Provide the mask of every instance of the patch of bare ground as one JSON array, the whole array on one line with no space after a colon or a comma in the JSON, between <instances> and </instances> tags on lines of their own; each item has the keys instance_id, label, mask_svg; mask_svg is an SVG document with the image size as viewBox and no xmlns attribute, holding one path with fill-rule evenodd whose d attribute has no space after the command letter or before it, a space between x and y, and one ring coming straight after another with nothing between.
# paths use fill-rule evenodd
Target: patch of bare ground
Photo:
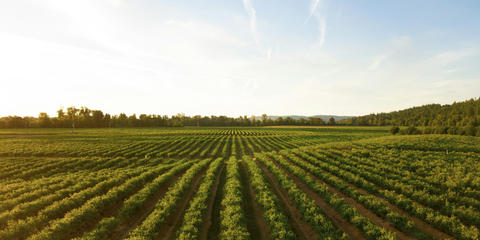
<instances>
[{"instance_id":1,"label":"patch of bare ground","mask_svg":"<svg viewBox=\"0 0 480 240\"><path fill-rule=\"evenodd\" d=\"M203 220L203 224L199 232L199 238L202 240L206 240L208 236L208 232L213 223L213 217L214 207L215 201L220 184L221 180L221 177L225 167L225 164L223 164L219 171L218 171L215 182L212 189L211 190L211 194L208 200L206 212Z\"/></svg>"},{"instance_id":2,"label":"patch of bare ground","mask_svg":"<svg viewBox=\"0 0 480 240\"><path fill-rule=\"evenodd\" d=\"M144 186L145 185L141 185L141 186L136 187L131 194L123 198L122 198L108 206L106 210L105 211L101 213L101 218L99 218L94 221L84 222L81 227L76 228L75 230L70 233L69 239L74 239L72 238L80 237L83 233L91 231L99 221L103 218L108 218L113 216L122 208L124 201L134 194L141 190ZM175 176L175 179L178 178L179 175Z\"/></svg>"},{"instance_id":3,"label":"patch of bare ground","mask_svg":"<svg viewBox=\"0 0 480 240\"><path fill-rule=\"evenodd\" d=\"M297 177L289 171L285 169L273 160L271 160L275 165L283 170L296 184L300 188L312 199L316 202L317 206L323 211L327 218L331 220L336 227L340 229L344 232L352 239L357 239L366 240L365 236L353 225L347 221L334 209L321 197L316 193L312 190Z\"/></svg>"},{"instance_id":4,"label":"patch of bare ground","mask_svg":"<svg viewBox=\"0 0 480 240\"><path fill-rule=\"evenodd\" d=\"M252 186L249 181L249 176L247 168L245 162L241 160L241 171L240 171L244 194L244 209L246 214L247 222L247 227L251 235L251 239L262 239L266 240L270 238L269 228L265 222L263 216L264 213L260 206L257 203L255 199L256 198L256 194Z\"/></svg>"},{"instance_id":5,"label":"patch of bare ground","mask_svg":"<svg viewBox=\"0 0 480 240\"><path fill-rule=\"evenodd\" d=\"M455 238L446 233L440 230L435 228L429 224L418 218L414 216L412 216L407 212L397 207L384 198L374 194L370 194L374 197L379 201L384 202L389 208L403 216L407 217L409 219L414 223L415 227L421 231L425 234L435 239L453 239ZM363 189L358 187L351 183L341 178L338 178L346 184L364 194L369 194L369 192ZM372 182L371 183L380 190L384 190L386 189ZM424 205L412 199L412 201L420 206L424 207Z\"/></svg>"},{"instance_id":6,"label":"patch of bare ground","mask_svg":"<svg viewBox=\"0 0 480 240\"><path fill-rule=\"evenodd\" d=\"M158 238L156 239L162 240L175 239L175 233L178 228L182 222L184 214L190 200L193 196L197 190L201 182L202 178L205 174L208 168L208 165L198 174L194 178L187 193L184 195L171 215L166 218L165 222L158 231Z\"/></svg>"},{"instance_id":7,"label":"patch of bare ground","mask_svg":"<svg viewBox=\"0 0 480 240\"><path fill-rule=\"evenodd\" d=\"M143 208L134 215L129 218L129 221L118 226L113 232L111 239L123 239L127 236L129 232L137 227L140 223L144 221L147 216L152 212L154 208L156 203L164 196L170 186L174 184L184 173L184 170L182 172L173 177L168 183L162 185L156 193L151 198L147 200Z\"/></svg>"},{"instance_id":8,"label":"patch of bare ground","mask_svg":"<svg viewBox=\"0 0 480 240\"><path fill-rule=\"evenodd\" d=\"M315 239L319 239L319 235L315 231L310 225L301 219L301 215L298 209L295 208L292 201L289 197L286 191L282 189L278 181L274 175L260 162L256 160L256 162L262 170L265 175L267 182L270 184L271 188L280 199L281 210L282 208L286 211L285 213L289 220L289 224L296 235L301 239L308 239L306 240Z\"/></svg>"},{"instance_id":9,"label":"patch of bare ground","mask_svg":"<svg viewBox=\"0 0 480 240\"><path fill-rule=\"evenodd\" d=\"M220 217L221 203L224 193L224 186L226 182L226 172L224 169L221 173L218 187L217 188L217 192L214 198L212 210L210 214L211 223L207 230L207 231L206 235L200 235L200 239L203 240L217 240L220 232Z\"/></svg>"},{"instance_id":10,"label":"patch of bare ground","mask_svg":"<svg viewBox=\"0 0 480 240\"><path fill-rule=\"evenodd\" d=\"M330 192L331 192L344 199L347 203L355 208L361 214L365 217L371 220L375 224L395 233L399 239L404 240L412 240L417 239L395 228L392 224L378 216L373 212L362 205L355 200L347 196L340 191L334 187L328 184L306 170L309 176L313 178L316 181L327 186ZM296 164L292 162L288 159L281 156L284 159L291 164L296 166Z\"/></svg>"},{"instance_id":11,"label":"patch of bare ground","mask_svg":"<svg viewBox=\"0 0 480 240\"><path fill-rule=\"evenodd\" d=\"M54 135L56 134L0 134L0 137L4 137L19 138L36 137L49 136Z\"/></svg>"},{"instance_id":12,"label":"patch of bare ground","mask_svg":"<svg viewBox=\"0 0 480 240\"><path fill-rule=\"evenodd\" d=\"M416 217L412 216L407 212L399 208L392 204L387 200L381 197L374 194L370 194L371 196L375 197L375 199L384 203L393 211L412 220L416 228L420 230L425 234L433 238L434 239L453 239L455 238L451 236L431 226L431 225ZM368 194L370 193L369 192L361 188L360 188L349 182L342 180L344 183L364 194Z\"/></svg>"}]
</instances>

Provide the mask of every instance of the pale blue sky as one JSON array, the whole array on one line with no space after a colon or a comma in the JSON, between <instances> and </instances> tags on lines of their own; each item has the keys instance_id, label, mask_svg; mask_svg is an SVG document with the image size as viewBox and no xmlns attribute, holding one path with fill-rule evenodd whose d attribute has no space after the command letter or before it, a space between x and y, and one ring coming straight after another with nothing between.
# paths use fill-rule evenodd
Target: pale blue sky
<instances>
[{"instance_id":1,"label":"pale blue sky","mask_svg":"<svg viewBox=\"0 0 480 240\"><path fill-rule=\"evenodd\" d=\"M121 112L132 113L224 115L234 116L266 113L272 115L296 114L301 115L331 114L344 115L358 115L396 110L429 103L449 103L480 96L480 1L413 1L253 0L214 0L210 1L188 0L164 1L120 0L16 0L0 2L0 65L1 101L0 115L37 115L41 110L53 115L60 106L85 106L116 114Z\"/></svg>"}]
</instances>

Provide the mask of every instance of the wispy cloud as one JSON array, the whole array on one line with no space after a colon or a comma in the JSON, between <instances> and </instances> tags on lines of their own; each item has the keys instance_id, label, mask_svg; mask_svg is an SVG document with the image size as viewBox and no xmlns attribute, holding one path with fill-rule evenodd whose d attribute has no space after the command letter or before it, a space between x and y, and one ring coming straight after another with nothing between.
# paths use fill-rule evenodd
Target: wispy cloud
<instances>
[{"instance_id":1,"label":"wispy cloud","mask_svg":"<svg viewBox=\"0 0 480 240\"><path fill-rule=\"evenodd\" d=\"M250 27L252 35L254 39L256 45L259 50L261 50L260 42L259 38L259 34L257 28L257 21L255 8L253 7L252 2L251 0L243 0L243 4L246 11L250 18Z\"/></svg>"},{"instance_id":2,"label":"wispy cloud","mask_svg":"<svg viewBox=\"0 0 480 240\"><path fill-rule=\"evenodd\" d=\"M317 19L318 25L319 34L318 38L319 42L318 43L318 47L320 48L324 45L326 37L326 28L327 24L326 19L319 14L315 14L315 18Z\"/></svg>"},{"instance_id":3,"label":"wispy cloud","mask_svg":"<svg viewBox=\"0 0 480 240\"><path fill-rule=\"evenodd\" d=\"M320 48L324 45L326 37L326 30L327 22L325 17L320 13L320 9L323 3L321 0L313 0L311 3L309 15L308 16L304 23L305 24L313 17L314 17L318 25L319 36L318 37L318 43L315 45L319 48Z\"/></svg>"},{"instance_id":4,"label":"wispy cloud","mask_svg":"<svg viewBox=\"0 0 480 240\"><path fill-rule=\"evenodd\" d=\"M438 54L432 57L432 61L436 62L442 66L446 66L452 63L459 61L463 59L474 55L478 53L477 52L476 49L470 48L465 48L467 49L462 49L446 51Z\"/></svg>"},{"instance_id":5,"label":"wispy cloud","mask_svg":"<svg viewBox=\"0 0 480 240\"><path fill-rule=\"evenodd\" d=\"M384 52L380 54L375 56L367 68L368 71L374 71L378 70L383 63L388 59L391 58L395 58L398 53L402 52L401 50L409 47L411 43L412 40L411 40L410 36L398 36L400 37L396 37L391 40L390 45Z\"/></svg>"},{"instance_id":6,"label":"wispy cloud","mask_svg":"<svg viewBox=\"0 0 480 240\"><path fill-rule=\"evenodd\" d=\"M321 0L314 0L311 4L310 10L310 14L309 15L305 21L304 24L306 24L312 16L313 16L317 9L319 5L320 1Z\"/></svg>"},{"instance_id":7,"label":"wispy cloud","mask_svg":"<svg viewBox=\"0 0 480 240\"><path fill-rule=\"evenodd\" d=\"M370 71L374 71L378 69L382 63L386 60L388 56L387 54L383 54L383 55L376 56L369 66L368 69Z\"/></svg>"},{"instance_id":8,"label":"wispy cloud","mask_svg":"<svg viewBox=\"0 0 480 240\"><path fill-rule=\"evenodd\" d=\"M116 8L122 7L126 4L125 1L126 0L105 0L110 4L112 4L110 5Z\"/></svg>"}]
</instances>

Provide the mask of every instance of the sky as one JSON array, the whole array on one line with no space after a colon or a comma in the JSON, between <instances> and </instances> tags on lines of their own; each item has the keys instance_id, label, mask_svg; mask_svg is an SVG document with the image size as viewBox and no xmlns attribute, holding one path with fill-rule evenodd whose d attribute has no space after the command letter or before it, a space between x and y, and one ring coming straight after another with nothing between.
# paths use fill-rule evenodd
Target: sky
<instances>
[{"instance_id":1,"label":"sky","mask_svg":"<svg viewBox=\"0 0 480 240\"><path fill-rule=\"evenodd\" d=\"M60 107L84 106L113 114L125 113L173 115L179 113L190 115L224 115L236 117L242 115L315 115L319 114L356 115L393 111L430 103L447 104L480 96L480 1L409 0L395 1L369 0L197 0L156 1L147 0L0 0L0 115L37 116L39 112L47 112L52 117Z\"/></svg>"}]
</instances>

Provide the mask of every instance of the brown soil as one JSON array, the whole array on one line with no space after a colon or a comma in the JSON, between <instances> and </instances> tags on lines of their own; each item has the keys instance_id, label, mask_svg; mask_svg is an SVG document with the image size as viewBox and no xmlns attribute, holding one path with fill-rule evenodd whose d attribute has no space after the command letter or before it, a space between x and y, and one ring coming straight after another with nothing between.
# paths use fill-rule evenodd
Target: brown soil
<instances>
[{"instance_id":1,"label":"brown soil","mask_svg":"<svg viewBox=\"0 0 480 240\"><path fill-rule=\"evenodd\" d=\"M381 197L374 194L370 194L374 197L379 201L384 202L389 208L403 216L404 216L413 221L416 228L420 230L427 235L435 239L455 239L448 234L441 231L431 226L431 225L416 217L409 215L409 213L399 208L392 204L387 200ZM358 187L351 183L340 178L344 183L357 190L364 194L369 194L368 191ZM372 184L380 190L384 190L384 188L373 183ZM415 203L423 207L423 205L411 199Z\"/></svg>"},{"instance_id":2,"label":"brown soil","mask_svg":"<svg viewBox=\"0 0 480 240\"><path fill-rule=\"evenodd\" d=\"M245 162L241 160L241 168L243 179L242 183L246 194L245 198L247 207L245 210L248 220L249 216L255 220L253 221L247 221L247 225L252 225L255 223L255 231L249 231L252 235L252 239L257 239L256 236L258 236L262 239L266 240L270 238L269 228L263 218L264 213L263 211L256 201L256 194L252 186L249 181L249 174ZM253 234L254 232L258 232L257 234ZM248 186L248 188L244 187ZM252 229L252 227L249 228Z\"/></svg>"},{"instance_id":3,"label":"brown soil","mask_svg":"<svg viewBox=\"0 0 480 240\"><path fill-rule=\"evenodd\" d=\"M283 170L296 183L298 187L302 189L308 196L316 202L317 206L321 208L324 213L334 224L336 226L348 235L352 239L361 239L365 240L366 239L360 231L360 230L343 218L340 213L339 213L326 202L324 201L325 200L312 190L297 177L289 171L285 169L276 162L272 160L275 165Z\"/></svg>"},{"instance_id":4,"label":"brown soil","mask_svg":"<svg viewBox=\"0 0 480 240\"><path fill-rule=\"evenodd\" d=\"M226 172L227 171L223 170L220 175L219 185L218 185L216 194L214 197L212 211L209 217L210 217L211 221L212 221L210 226L207 230L206 237L205 239L212 240L217 240L220 232L220 220L221 202L223 198L224 194L224 188L226 181Z\"/></svg>"},{"instance_id":5,"label":"brown soil","mask_svg":"<svg viewBox=\"0 0 480 240\"><path fill-rule=\"evenodd\" d=\"M178 174L174 177L167 183L162 185L159 189L154 195L154 196L147 200L144 207L134 215L129 217L129 221L118 226L113 232L111 239L124 239L131 230L132 230L145 220L146 217L152 212L154 208L156 203L163 197L168 190L168 188L176 182L178 178L184 174L183 170L182 172Z\"/></svg>"},{"instance_id":6,"label":"brown soil","mask_svg":"<svg viewBox=\"0 0 480 240\"><path fill-rule=\"evenodd\" d=\"M330 192L331 192L344 199L348 204L352 206L362 215L370 220L377 225L387 229L395 233L399 239L404 240L402 239L409 240L414 240L415 238L408 235L400 231L387 221L378 216L373 212L362 205L355 200L345 195L334 187L326 183L314 175L307 171L308 175L318 182L327 186ZM293 165L297 165L296 164L287 159L282 157L284 159Z\"/></svg>"},{"instance_id":7,"label":"brown soil","mask_svg":"<svg viewBox=\"0 0 480 240\"><path fill-rule=\"evenodd\" d=\"M300 239L308 239L306 240L315 239L319 239L319 236L310 225L301 219L301 215L298 209L295 208L292 201L287 194L281 187L275 176L260 162L256 161L257 163L264 173L267 181L269 182L277 196L279 196L281 200L281 209L287 210L286 214L289 219L289 223L292 227L293 230Z\"/></svg>"},{"instance_id":8,"label":"brown soil","mask_svg":"<svg viewBox=\"0 0 480 240\"><path fill-rule=\"evenodd\" d=\"M199 232L199 239L203 240L207 240L208 232L213 222L212 219L215 200L220 183L220 179L224 169L225 168L225 164L223 164L221 168L219 170L217 174L215 182L211 191L211 194L208 200L207 205L206 213L205 214L202 227Z\"/></svg>"},{"instance_id":9,"label":"brown soil","mask_svg":"<svg viewBox=\"0 0 480 240\"><path fill-rule=\"evenodd\" d=\"M379 196L373 194L369 194L377 199L376 200L380 201L386 204L392 211L396 212L401 215L406 217L414 222L415 227L420 230L427 235L430 236L435 239L453 239L455 238L433 227L429 224L418 218L410 215L405 211L399 208L392 204L387 200ZM369 192L350 183L346 181L342 180L344 183L364 194L368 194L370 193Z\"/></svg>"},{"instance_id":10,"label":"brown soil","mask_svg":"<svg viewBox=\"0 0 480 240\"><path fill-rule=\"evenodd\" d=\"M208 166L207 166L198 174L194 178L187 193L183 196L179 203L178 203L176 208L171 215L167 217L164 224L159 228L158 233L159 233L157 239L165 240L170 239L175 239L175 233L178 228L182 222L184 213L187 207L190 200L194 195L198 188L202 180L202 176L207 172Z\"/></svg>"},{"instance_id":11,"label":"brown soil","mask_svg":"<svg viewBox=\"0 0 480 240\"><path fill-rule=\"evenodd\" d=\"M54 134L0 134L0 137L14 137L19 138L32 137L36 137L47 136L56 135Z\"/></svg>"}]
</instances>

